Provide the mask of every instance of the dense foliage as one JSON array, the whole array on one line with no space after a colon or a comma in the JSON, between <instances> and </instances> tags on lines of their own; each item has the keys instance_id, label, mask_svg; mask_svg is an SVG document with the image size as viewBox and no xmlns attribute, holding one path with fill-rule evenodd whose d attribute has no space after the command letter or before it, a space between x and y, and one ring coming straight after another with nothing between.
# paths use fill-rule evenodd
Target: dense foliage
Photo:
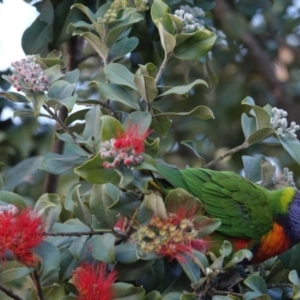
<instances>
[{"instance_id":1,"label":"dense foliage","mask_svg":"<svg viewBox=\"0 0 300 300\"><path fill-rule=\"evenodd\" d=\"M225 242L218 253L209 252L209 237L220 225L220 220L205 216L202 201L180 189L174 189L164 198L152 182L157 174L157 162L162 159L182 167L187 165L208 168L242 170L248 179L270 189L295 185L292 169L297 175L300 163L300 143L297 137L297 100L299 96L297 49L293 46L299 44L298 19L292 12L293 6L287 1L209 1L116 0L112 2L92 1L64 1L48 0L34 4L41 14L24 33L22 43L26 58L12 63L12 68L3 75L0 109L12 107L20 122L1 121L0 146L2 173L0 184L0 252L1 266L0 281L1 299L102 299L163 299L300 299L298 245L280 257L255 266L244 263L253 256L249 250L233 251L229 242ZM282 171L281 175L265 156L273 156Z\"/></svg>"}]
</instances>

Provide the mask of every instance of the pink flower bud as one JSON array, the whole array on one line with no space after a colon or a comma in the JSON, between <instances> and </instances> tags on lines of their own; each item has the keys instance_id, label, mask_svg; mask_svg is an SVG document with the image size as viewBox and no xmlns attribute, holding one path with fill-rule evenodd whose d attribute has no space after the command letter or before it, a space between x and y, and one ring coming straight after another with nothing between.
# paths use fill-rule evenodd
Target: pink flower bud
<instances>
[{"instance_id":1,"label":"pink flower bud","mask_svg":"<svg viewBox=\"0 0 300 300\"><path fill-rule=\"evenodd\" d=\"M34 86L33 89L34 92L38 92L39 91L39 87L38 86Z\"/></svg>"},{"instance_id":2,"label":"pink flower bud","mask_svg":"<svg viewBox=\"0 0 300 300\"><path fill-rule=\"evenodd\" d=\"M126 158L124 161L124 165L129 166L130 166L132 162L130 158Z\"/></svg>"}]
</instances>

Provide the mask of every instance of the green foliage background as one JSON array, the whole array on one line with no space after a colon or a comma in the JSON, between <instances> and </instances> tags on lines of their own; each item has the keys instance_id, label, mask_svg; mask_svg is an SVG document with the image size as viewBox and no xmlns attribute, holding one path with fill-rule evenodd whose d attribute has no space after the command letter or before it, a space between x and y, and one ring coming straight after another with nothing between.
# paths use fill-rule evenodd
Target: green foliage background
<instances>
[{"instance_id":1,"label":"green foliage background","mask_svg":"<svg viewBox=\"0 0 300 300\"><path fill-rule=\"evenodd\" d=\"M245 1L218 0L214 1L174 1L165 1L172 13L182 5L199 6L206 12L204 19L206 29L215 32L217 39L208 55L204 55L211 47L202 44L203 55L195 52L185 54L194 60L182 59L178 53L170 59L159 82L157 92L161 94L167 91L166 87L181 86L178 93L167 94L161 99L150 93L149 101L155 114L159 114L157 110L169 113L170 123L166 116L158 116L158 124L152 123L154 131L153 141L159 136L161 145L149 144L146 151L149 156L161 158L180 167L191 166L202 166L203 158L208 162L230 149L242 144L245 138L241 124L241 115L254 105L248 97L241 105L242 100L249 96L253 98L257 106L262 107L268 105L284 109L289 113L288 120L300 123L299 110L299 27L299 13L292 13L293 5L292 1L277 0ZM110 96L117 90L117 72L124 79L128 74L117 65L109 65L104 71L105 61L121 64L134 74L139 70L139 65L144 65L144 71L153 74L163 61L164 52L173 40L164 32L166 46L160 42L160 32L153 22L163 11L164 5L151 14L148 9L123 24L128 38L127 45L132 52L130 56L123 52L124 46L116 46L108 58L102 44L97 44L98 51L82 38L94 41L87 32L91 23L90 12L86 13L82 5L87 6L94 14L106 1L54 1L48 0L34 4L41 14L23 34L22 45L26 54L39 54L43 59L51 52L53 61L41 60L48 68L52 64L63 63L53 50L61 51L66 70L72 74L68 79L70 84L78 81L76 89L78 104L99 104L99 98ZM71 157L70 169L64 169L59 165L52 165L54 158L49 152L59 152L60 141L53 143L54 127L35 118L24 110L32 108L28 103L16 104L0 97L0 114L7 105L17 110L22 122L17 126L10 120L0 121L0 155L2 164L3 190L21 195L28 205L34 206L44 192L56 193L61 196L64 207L60 216L61 223L72 218L72 200L80 206L84 202L88 202L90 185L84 183L78 188L78 175L93 183L99 184L104 182L94 182L95 176L90 175L82 149L73 145L60 130L60 139L66 141L62 154ZM279 166L293 170L297 183L299 175L299 151L298 144L288 153L279 145L274 147L261 142L262 136L250 147L239 152L215 165L215 169L229 169L238 172L243 168L242 155L260 155L276 157ZM82 142L85 146L98 150L87 138L98 124L97 111L90 106L68 116L65 105L60 113L66 124L71 126L73 132L83 135ZM118 119L123 122L126 115L136 109L136 102L129 104L124 100L110 103ZM300 271L298 246L282 257L284 268ZM250 289L259 286L256 296L265 299L266 284L249 278L246 284ZM75 216L84 223L92 222L83 205L81 210L74 211ZM197 157L193 150L180 142L195 141L194 149L202 158ZM116 85L107 90L101 84L107 78ZM9 87L7 81L0 79L0 87L4 93ZM213 111L214 120L210 112L194 109L200 106L207 106ZM111 34L110 47L115 43L121 34ZM265 270L260 270L260 275L265 272L265 279L271 274L266 264ZM114 129L119 127L107 118L107 126ZM45 170L61 175L50 179ZM292 273L290 280L297 287L297 276ZM208 86L202 80L186 89L182 85L188 85L200 79L206 81ZM281 276L275 283L287 280L287 272ZM181 278L184 286L186 277L174 274L175 279ZM152 268L159 268L161 263L158 259ZM284 270L282 266L276 265L278 274ZM151 170L152 162L149 157L147 168ZM294 300L298 297L298 292L294 286ZM65 259L71 262L70 254L65 254ZM257 112L256 120L264 117ZM112 112L102 107L107 115ZM193 112L183 117L182 112ZM171 272L177 269L167 265ZM156 294L147 298L156 300ZM132 84L132 78L128 78L128 85ZM145 115L134 116L142 120ZM105 192L93 190L97 195ZM142 110L146 111L145 104L141 104ZM270 276L266 283L273 283ZM274 300L284 296L278 294ZM217 299L228 299L218 295ZM9 69L2 74L10 74ZM105 133L101 136L112 137ZM89 118L85 116L89 109Z\"/></svg>"}]
</instances>

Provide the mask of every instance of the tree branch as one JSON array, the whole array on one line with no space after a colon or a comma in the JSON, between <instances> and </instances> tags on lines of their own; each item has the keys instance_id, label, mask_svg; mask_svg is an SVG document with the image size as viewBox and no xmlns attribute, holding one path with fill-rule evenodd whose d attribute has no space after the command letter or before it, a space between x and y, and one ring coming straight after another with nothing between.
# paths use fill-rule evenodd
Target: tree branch
<instances>
[{"instance_id":1,"label":"tree branch","mask_svg":"<svg viewBox=\"0 0 300 300\"><path fill-rule=\"evenodd\" d=\"M36 270L35 269L31 275L33 281L37 294L37 299L40 300L44 300L44 299L41 286L39 278L39 276Z\"/></svg>"},{"instance_id":2,"label":"tree branch","mask_svg":"<svg viewBox=\"0 0 300 300\"><path fill-rule=\"evenodd\" d=\"M45 235L50 236L73 236L80 237L86 235L90 235L88 236L102 234L107 233L111 233L114 231L110 229L108 229L106 230L89 231L85 232L51 232L45 233Z\"/></svg>"},{"instance_id":3,"label":"tree branch","mask_svg":"<svg viewBox=\"0 0 300 300\"><path fill-rule=\"evenodd\" d=\"M5 294L13 299L18 300L22 300L22 298L17 295L10 290L8 289L0 283L0 290L5 293Z\"/></svg>"},{"instance_id":4,"label":"tree branch","mask_svg":"<svg viewBox=\"0 0 300 300\"><path fill-rule=\"evenodd\" d=\"M218 157L204 166L204 168L210 168L214 166L220 161L224 159L226 157L232 155L237 152L248 147L249 146L247 142L244 142L243 144L232 149L231 149Z\"/></svg>"}]
</instances>

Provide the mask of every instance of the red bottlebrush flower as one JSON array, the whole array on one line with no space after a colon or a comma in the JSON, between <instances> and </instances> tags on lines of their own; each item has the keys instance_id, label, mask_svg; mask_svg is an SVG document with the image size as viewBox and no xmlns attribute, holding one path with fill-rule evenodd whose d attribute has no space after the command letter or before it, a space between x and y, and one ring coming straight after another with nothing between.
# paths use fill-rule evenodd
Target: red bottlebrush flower
<instances>
[{"instance_id":1,"label":"red bottlebrush flower","mask_svg":"<svg viewBox=\"0 0 300 300\"><path fill-rule=\"evenodd\" d=\"M168 219L160 219L157 215L153 215L149 223L145 226L141 226L136 235L137 241L141 249L146 253L153 251L162 256L172 259L176 259L180 261L184 260L184 255L193 255L193 250L205 252L207 247L207 241L197 238L199 228L195 221L196 217L194 214L197 208L196 206L188 207L181 206L175 211L173 207L172 212L168 211Z\"/></svg>"},{"instance_id":2,"label":"red bottlebrush flower","mask_svg":"<svg viewBox=\"0 0 300 300\"><path fill-rule=\"evenodd\" d=\"M135 124L130 124L124 133L118 134L116 138L112 138L110 141L105 141L100 149L101 158L108 158L113 159L111 163L106 161L102 164L104 168L115 168L121 164L128 167L141 163L144 159L143 155L140 154L144 152L144 145L146 137L149 135L150 131L148 130L141 131L140 126Z\"/></svg>"},{"instance_id":3,"label":"red bottlebrush flower","mask_svg":"<svg viewBox=\"0 0 300 300\"><path fill-rule=\"evenodd\" d=\"M37 246L44 238L44 225L41 217L34 211L30 209L26 209L20 212L19 212L18 208L13 205L9 205L7 206L0 206L0 259L5 262L6 258L6 254L11 254L17 260L27 266L32 267L36 264L37 260L31 251L33 247Z\"/></svg>"},{"instance_id":4,"label":"red bottlebrush flower","mask_svg":"<svg viewBox=\"0 0 300 300\"><path fill-rule=\"evenodd\" d=\"M113 299L112 285L116 279L116 272L114 271L107 275L106 269L106 265L103 263L99 263L95 265L91 265L87 263L83 263L74 271L72 276L73 282L79 293L78 300L109 300Z\"/></svg>"},{"instance_id":5,"label":"red bottlebrush flower","mask_svg":"<svg viewBox=\"0 0 300 300\"><path fill-rule=\"evenodd\" d=\"M146 138L149 134L148 130L141 132L139 126L134 124L130 124L124 133L118 135L115 140L113 144L113 147L117 149L122 149L127 150L132 149L134 155L140 154L144 152L144 143Z\"/></svg>"}]
</instances>

